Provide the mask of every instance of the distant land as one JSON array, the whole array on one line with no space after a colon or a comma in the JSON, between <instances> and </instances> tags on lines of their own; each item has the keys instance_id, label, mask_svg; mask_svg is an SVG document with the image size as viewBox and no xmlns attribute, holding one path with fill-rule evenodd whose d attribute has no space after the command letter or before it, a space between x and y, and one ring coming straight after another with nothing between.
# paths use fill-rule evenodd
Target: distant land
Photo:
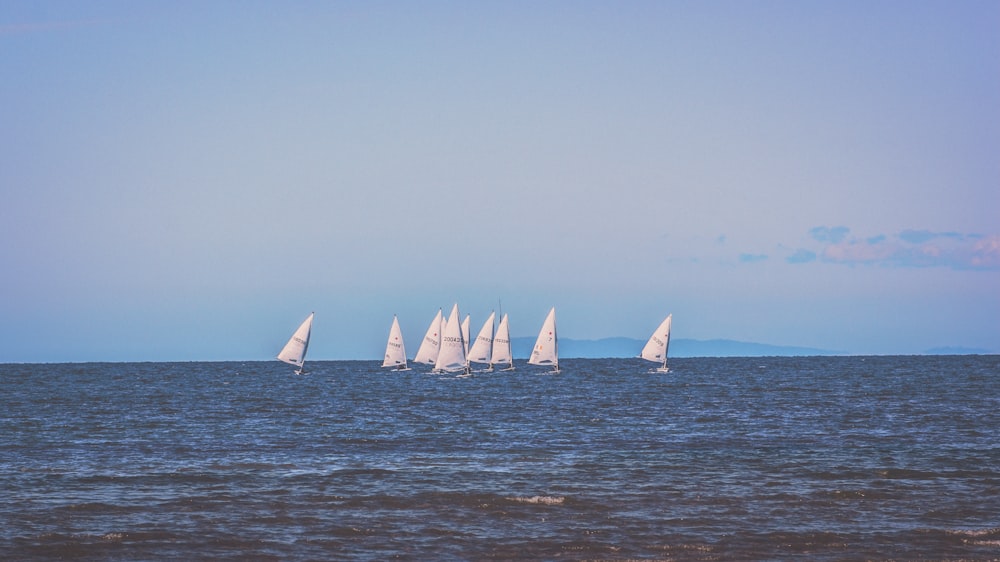
<instances>
[{"instance_id":1,"label":"distant land","mask_svg":"<svg viewBox=\"0 0 1000 562\"><path fill-rule=\"evenodd\" d=\"M746 357L769 356L811 356L844 355L842 351L792 346L781 346L721 339L705 340L681 339L672 339L670 343L669 357ZM646 340L621 337L612 337L594 340L559 339L559 356L566 358L622 358L638 356ZM536 338L531 337L511 338L514 357L529 357Z\"/></svg>"},{"instance_id":2,"label":"distant land","mask_svg":"<svg viewBox=\"0 0 1000 562\"><path fill-rule=\"evenodd\" d=\"M774 345L723 339L701 340L687 339L673 339L670 344L669 357L752 357L775 356L824 356L849 355L844 351L807 347ZM612 337L594 340L579 340L559 338L559 355L564 358L618 358L637 357L646 340L622 337ZM987 355L997 353L988 349L963 347L937 347L924 351L928 355ZM515 357L529 357L535 341L533 337L512 338L512 346Z\"/></svg>"},{"instance_id":3,"label":"distant land","mask_svg":"<svg viewBox=\"0 0 1000 562\"><path fill-rule=\"evenodd\" d=\"M972 348L956 346L946 346L944 347L936 347L925 351L924 353L930 355L989 355L994 354L997 352L982 348Z\"/></svg>"}]
</instances>

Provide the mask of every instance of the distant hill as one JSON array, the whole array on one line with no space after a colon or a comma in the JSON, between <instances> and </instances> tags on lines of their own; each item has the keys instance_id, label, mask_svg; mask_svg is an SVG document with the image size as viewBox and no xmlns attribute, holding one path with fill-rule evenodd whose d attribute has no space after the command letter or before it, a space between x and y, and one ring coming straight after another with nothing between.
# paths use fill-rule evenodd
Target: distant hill
<instances>
[{"instance_id":1,"label":"distant hill","mask_svg":"<svg viewBox=\"0 0 1000 562\"><path fill-rule=\"evenodd\" d=\"M674 357L723 357L792 356L840 355L844 352L814 348L790 346L780 346L720 339L707 340L673 339L670 344L669 356ZM622 337L614 337L595 340L579 340L559 338L559 355L564 358L614 358L637 357L646 341ZM529 337L512 338L512 346L515 357L529 357L536 338Z\"/></svg>"},{"instance_id":2,"label":"distant hill","mask_svg":"<svg viewBox=\"0 0 1000 562\"><path fill-rule=\"evenodd\" d=\"M926 350L924 353L928 355L987 355L996 354L993 351L982 348L971 348L955 346L947 346L945 347L938 347Z\"/></svg>"}]
</instances>

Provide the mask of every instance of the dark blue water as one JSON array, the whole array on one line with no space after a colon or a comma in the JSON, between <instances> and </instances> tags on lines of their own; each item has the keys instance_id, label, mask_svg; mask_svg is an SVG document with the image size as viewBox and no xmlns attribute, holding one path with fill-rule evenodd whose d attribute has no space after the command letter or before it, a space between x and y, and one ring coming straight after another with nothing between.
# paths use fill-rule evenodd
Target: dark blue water
<instances>
[{"instance_id":1,"label":"dark blue water","mask_svg":"<svg viewBox=\"0 0 1000 562\"><path fill-rule=\"evenodd\" d=\"M0 559L274 559L462 560L469 559L790 559L1000 559L1000 356L928 357L672 359L672 374L651 374L641 360L563 360L563 374L546 375L519 362L517 371L458 379L416 371L389 373L372 362L310 362L311 375L296 376L282 363L183 363L0 365Z\"/></svg>"}]
</instances>

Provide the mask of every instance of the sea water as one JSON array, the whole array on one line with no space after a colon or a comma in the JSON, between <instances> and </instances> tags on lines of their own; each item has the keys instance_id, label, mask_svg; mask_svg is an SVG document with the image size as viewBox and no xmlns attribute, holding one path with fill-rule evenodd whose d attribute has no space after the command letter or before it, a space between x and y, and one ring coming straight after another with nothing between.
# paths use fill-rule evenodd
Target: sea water
<instances>
[{"instance_id":1,"label":"sea water","mask_svg":"<svg viewBox=\"0 0 1000 562\"><path fill-rule=\"evenodd\" d=\"M649 373L654 365L637 359L563 360L560 375L518 362L514 372L477 373L468 378L431 374L423 365L406 372L385 371L375 362L307 362L307 376L277 362L0 365L0 559L185 560L286 560L679 559L683 560L1000 559L1000 356L941 357L699 358L670 360L671 373Z\"/></svg>"}]
</instances>

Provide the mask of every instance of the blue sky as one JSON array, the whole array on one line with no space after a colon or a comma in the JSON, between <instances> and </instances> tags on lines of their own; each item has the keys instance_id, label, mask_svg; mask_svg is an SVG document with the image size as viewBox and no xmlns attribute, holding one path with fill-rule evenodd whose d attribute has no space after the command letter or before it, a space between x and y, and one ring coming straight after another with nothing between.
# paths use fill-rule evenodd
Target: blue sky
<instances>
[{"instance_id":1,"label":"blue sky","mask_svg":"<svg viewBox=\"0 0 1000 562\"><path fill-rule=\"evenodd\" d=\"M0 237L0 361L267 359L274 356L303 317L316 310L311 358L380 358L393 313L399 316L411 357L434 312L457 301L476 327L501 300L515 336L534 336L550 306L556 306L561 337L645 336L672 312L675 338L730 339L868 353L917 353L941 345L1000 350L1000 39L1000 4L993 2L209 2L15 2L0 3Z\"/></svg>"}]
</instances>

